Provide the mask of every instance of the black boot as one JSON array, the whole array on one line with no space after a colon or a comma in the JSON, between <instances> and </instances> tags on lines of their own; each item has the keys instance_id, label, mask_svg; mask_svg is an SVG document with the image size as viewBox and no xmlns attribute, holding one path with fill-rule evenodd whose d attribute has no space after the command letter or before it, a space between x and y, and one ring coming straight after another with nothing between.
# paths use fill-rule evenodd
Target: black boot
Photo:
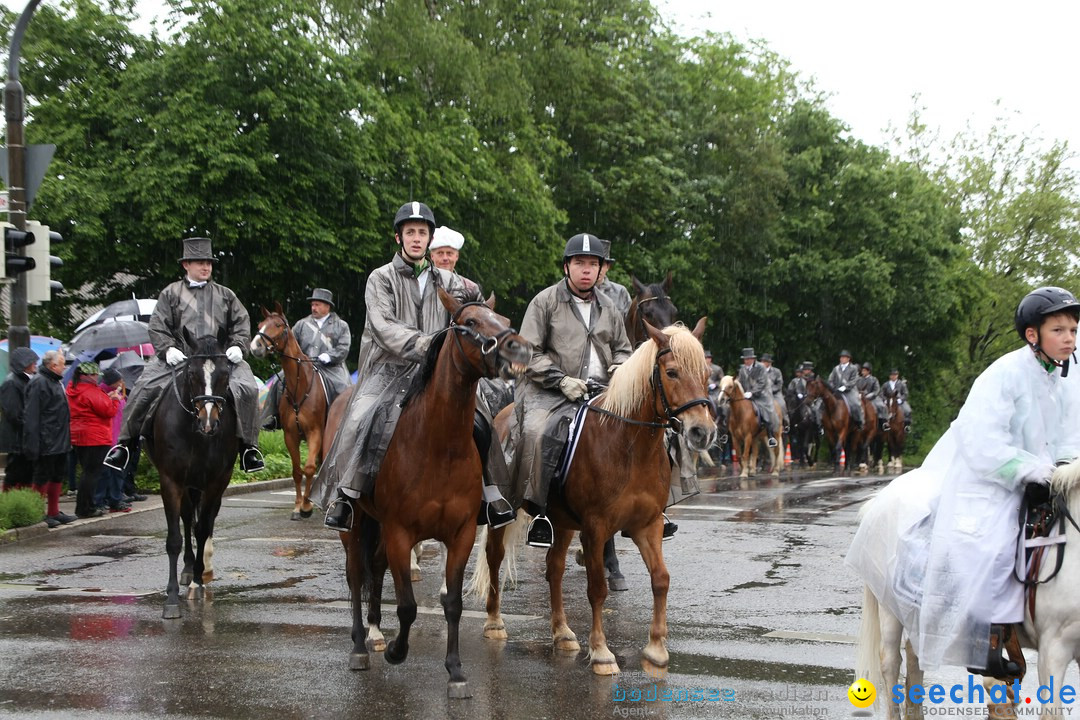
<instances>
[{"instance_id":1,"label":"black boot","mask_svg":"<svg viewBox=\"0 0 1080 720\"><path fill-rule=\"evenodd\" d=\"M535 547L550 548L553 543L553 527L549 519L543 515L537 515L532 521L528 529L526 544Z\"/></svg>"},{"instance_id":2,"label":"black boot","mask_svg":"<svg viewBox=\"0 0 1080 720\"><path fill-rule=\"evenodd\" d=\"M240 455L241 459L241 468L244 472L251 473L257 472L265 469L263 457L257 446L242 443Z\"/></svg>"},{"instance_id":3,"label":"black boot","mask_svg":"<svg viewBox=\"0 0 1080 720\"><path fill-rule=\"evenodd\" d=\"M666 541L673 538L678 529L678 525L670 521L667 515L663 513L664 523L662 536L662 540Z\"/></svg>"},{"instance_id":4,"label":"black boot","mask_svg":"<svg viewBox=\"0 0 1080 720\"><path fill-rule=\"evenodd\" d=\"M125 471L127 465L130 461L132 454L130 444L126 442L122 442L111 447L104 459L104 465L121 473Z\"/></svg>"},{"instance_id":5,"label":"black boot","mask_svg":"<svg viewBox=\"0 0 1080 720\"><path fill-rule=\"evenodd\" d=\"M324 527L333 530L341 532L345 532L351 529L352 525L353 517L351 498L339 489L335 499L327 510L324 520Z\"/></svg>"}]
</instances>

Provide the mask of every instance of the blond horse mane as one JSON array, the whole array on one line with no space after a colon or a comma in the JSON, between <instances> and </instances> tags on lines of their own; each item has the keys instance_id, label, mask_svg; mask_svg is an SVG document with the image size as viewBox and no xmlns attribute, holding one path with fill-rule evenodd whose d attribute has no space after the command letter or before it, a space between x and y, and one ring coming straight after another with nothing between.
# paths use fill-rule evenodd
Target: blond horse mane
<instances>
[{"instance_id":1,"label":"blond horse mane","mask_svg":"<svg viewBox=\"0 0 1080 720\"><path fill-rule=\"evenodd\" d=\"M624 416L632 414L647 400L657 352L656 343L650 339L637 348L628 360L621 365L611 378L609 386L600 403L600 407L617 415ZM662 330L669 339L669 345L677 365L681 371L699 375L704 379L708 374L708 366L705 361L703 346L685 325L677 323Z\"/></svg>"},{"instance_id":2,"label":"blond horse mane","mask_svg":"<svg viewBox=\"0 0 1080 720\"><path fill-rule=\"evenodd\" d=\"M1080 458L1067 464L1056 468L1052 476L1051 483L1052 490L1068 498L1080 483Z\"/></svg>"}]
</instances>

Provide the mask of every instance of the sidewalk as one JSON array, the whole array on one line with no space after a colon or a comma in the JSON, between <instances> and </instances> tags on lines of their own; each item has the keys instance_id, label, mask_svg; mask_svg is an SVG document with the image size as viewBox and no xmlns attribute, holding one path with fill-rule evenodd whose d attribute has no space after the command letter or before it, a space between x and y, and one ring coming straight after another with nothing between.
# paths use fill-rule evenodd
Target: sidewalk
<instances>
[{"instance_id":1,"label":"sidewalk","mask_svg":"<svg viewBox=\"0 0 1080 720\"><path fill-rule=\"evenodd\" d=\"M109 513L99 517L80 519L68 524L49 529L43 521L34 525L0 532L0 545L26 540L71 528L84 526L91 523L105 522L113 518L146 511L160 511L163 505L160 495L149 495L146 501L131 503L131 512ZM278 479L231 485L225 489L224 496L228 496L289 488L293 487L292 478L280 478ZM60 499L60 511L69 515L75 516L75 498L64 495Z\"/></svg>"}]
</instances>

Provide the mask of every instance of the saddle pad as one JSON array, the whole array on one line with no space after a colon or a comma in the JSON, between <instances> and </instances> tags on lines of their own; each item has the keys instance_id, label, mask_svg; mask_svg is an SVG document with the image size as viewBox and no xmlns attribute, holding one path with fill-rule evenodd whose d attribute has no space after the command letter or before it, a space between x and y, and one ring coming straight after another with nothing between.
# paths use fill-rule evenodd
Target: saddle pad
<instances>
[{"instance_id":1,"label":"saddle pad","mask_svg":"<svg viewBox=\"0 0 1080 720\"><path fill-rule=\"evenodd\" d=\"M597 401L599 397L594 397L587 402L579 406L569 428L567 441L555 478L558 487L562 487L566 478L578 445L587 413L587 406Z\"/></svg>"}]
</instances>

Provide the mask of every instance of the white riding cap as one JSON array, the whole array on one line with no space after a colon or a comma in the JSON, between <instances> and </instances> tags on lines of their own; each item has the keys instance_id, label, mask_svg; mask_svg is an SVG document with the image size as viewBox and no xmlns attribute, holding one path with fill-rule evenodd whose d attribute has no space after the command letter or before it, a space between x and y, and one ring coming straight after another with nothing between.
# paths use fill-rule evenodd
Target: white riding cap
<instances>
[{"instance_id":1,"label":"white riding cap","mask_svg":"<svg viewBox=\"0 0 1080 720\"><path fill-rule=\"evenodd\" d=\"M464 236L460 233L446 226L439 226L434 232L433 238L429 246L429 250L436 249L442 247L449 247L455 250L460 250L465 240Z\"/></svg>"}]
</instances>

